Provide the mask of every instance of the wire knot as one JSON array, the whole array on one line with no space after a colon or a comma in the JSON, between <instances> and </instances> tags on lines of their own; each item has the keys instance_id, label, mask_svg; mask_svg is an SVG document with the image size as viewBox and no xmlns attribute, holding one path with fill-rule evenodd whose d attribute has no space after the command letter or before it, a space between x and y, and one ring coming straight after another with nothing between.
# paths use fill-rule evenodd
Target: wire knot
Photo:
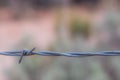
<instances>
[{"instance_id":1,"label":"wire knot","mask_svg":"<svg viewBox=\"0 0 120 80\"><path fill-rule=\"evenodd\" d=\"M36 49L34 47L33 49L29 51L30 50L24 50L26 49L23 50L21 56L19 60L19 64L20 64L23 58L23 56L33 55L33 51Z\"/></svg>"}]
</instances>

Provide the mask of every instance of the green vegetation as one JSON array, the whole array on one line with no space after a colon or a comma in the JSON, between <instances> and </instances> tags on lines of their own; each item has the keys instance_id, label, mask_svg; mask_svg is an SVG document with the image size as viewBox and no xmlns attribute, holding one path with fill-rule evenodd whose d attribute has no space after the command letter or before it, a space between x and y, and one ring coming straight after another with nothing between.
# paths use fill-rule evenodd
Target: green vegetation
<instances>
[{"instance_id":1,"label":"green vegetation","mask_svg":"<svg viewBox=\"0 0 120 80\"><path fill-rule=\"evenodd\" d=\"M80 35L87 38L88 36L89 38L90 32L90 22L86 20L84 20L77 18L73 18L70 23L70 27L71 33L73 36L78 35Z\"/></svg>"}]
</instances>

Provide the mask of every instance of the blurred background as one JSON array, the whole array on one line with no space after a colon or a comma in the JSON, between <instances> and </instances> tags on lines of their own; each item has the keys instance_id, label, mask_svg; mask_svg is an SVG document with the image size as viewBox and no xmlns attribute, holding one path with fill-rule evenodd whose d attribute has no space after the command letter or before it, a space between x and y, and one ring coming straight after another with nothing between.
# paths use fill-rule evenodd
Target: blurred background
<instances>
[{"instance_id":1,"label":"blurred background","mask_svg":"<svg viewBox=\"0 0 120 80\"><path fill-rule=\"evenodd\" d=\"M97 51L120 50L120 5L120 0L0 0L0 51L22 50L26 48L29 49L36 47L36 51L46 51L65 52L90 51L95 52ZM120 57L104 57L98 56L82 58L63 57L59 57L37 56L38 55L33 56L25 57L21 64L18 64L19 57L15 57L0 55L0 80L120 80L120 67L119 60L120 62Z\"/></svg>"}]
</instances>

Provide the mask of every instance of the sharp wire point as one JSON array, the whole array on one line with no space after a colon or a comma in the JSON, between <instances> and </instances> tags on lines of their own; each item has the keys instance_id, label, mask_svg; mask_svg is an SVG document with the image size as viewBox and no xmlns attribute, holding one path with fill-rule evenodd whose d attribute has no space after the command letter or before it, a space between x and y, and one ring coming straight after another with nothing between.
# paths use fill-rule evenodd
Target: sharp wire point
<instances>
[{"instance_id":1,"label":"sharp wire point","mask_svg":"<svg viewBox=\"0 0 120 80\"><path fill-rule=\"evenodd\" d=\"M20 64L23 58L24 54L24 52L23 52L19 60L19 64Z\"/></svg>"},{"instance_id":2,"label":"sharp wire point","mask_svg":"<svg viewBox=\"0 0 120 80\"><path fill-rule=\"evenodd\" d=\"M35 47L28 53L32 53L36 48Z\"/></svg>"}]
</instances>

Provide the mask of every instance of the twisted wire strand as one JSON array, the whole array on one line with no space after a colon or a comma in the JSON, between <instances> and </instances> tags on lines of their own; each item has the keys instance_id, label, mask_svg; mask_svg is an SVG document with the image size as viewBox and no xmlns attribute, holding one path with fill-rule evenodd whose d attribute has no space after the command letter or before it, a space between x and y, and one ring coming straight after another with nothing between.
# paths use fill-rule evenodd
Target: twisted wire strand
<instances>
[{"instance_id":1,"label":"twisted wire strand","mask_svg":"<svg viewBox=\"0 0 120 80\"><path fill-rule=\"evenodd\" d=\"M64 53L60 52L56 52L46 51L34 52L35 48L31 49L33 50L27 50L25 49L21 51L14 51L0 52L1 55L14 56L20 56L19 64L20 63L21 63L23 56L40 55L43 56L59 56L74 57L80 57L95 56L120 56L120 51L108 51L94 52L62 52Z\"/></svg>"}]
</instances>

